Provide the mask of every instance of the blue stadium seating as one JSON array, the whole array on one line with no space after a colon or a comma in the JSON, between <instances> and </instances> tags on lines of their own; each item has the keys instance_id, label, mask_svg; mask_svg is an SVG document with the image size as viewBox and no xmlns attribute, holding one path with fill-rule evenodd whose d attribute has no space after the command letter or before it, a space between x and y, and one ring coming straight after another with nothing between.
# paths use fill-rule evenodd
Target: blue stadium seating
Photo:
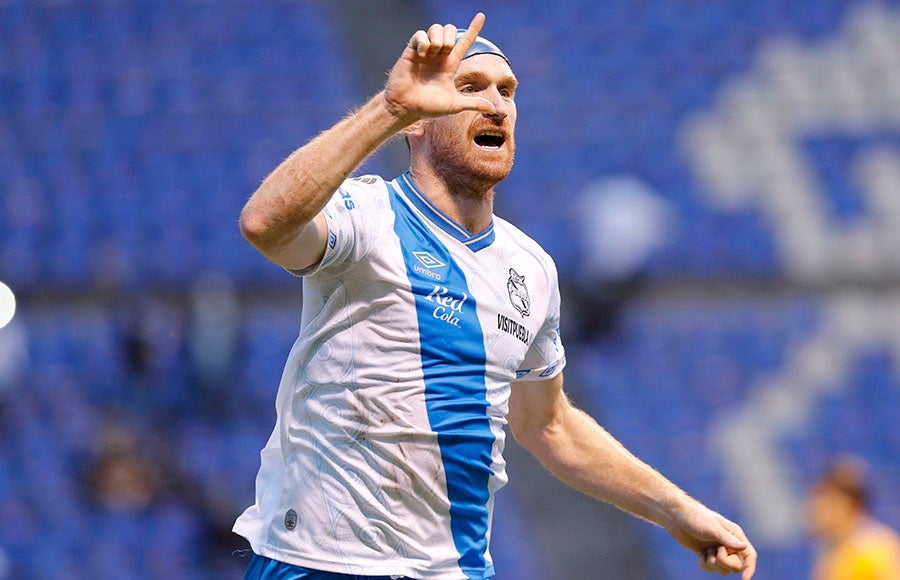
<instances>
[{"instance_id":1,"label":"blue stadium seating","mask_svg":"<svg viewBox=\"0 0 900 580\"><path fill-rule=\"evenodd\" d=\"M263 10L246 10L234 2L221 10L200 4L128 2L111 5L62 5L47 9L25 4L3 5L0 117L0 187L12 194L7 204L17 209L1 233L4 278L22 288L49 283L85 286L130 286L150 276L160 284L184 284L196 268L211 263L239 278L252 279L261 274L274 284L284 278L266 273L237 232L236 219L242 203L268 170L309 135L344 114L357 99L344 57L328 39L329 15L322 2L271 3ZM36 247L47 248L52 258L31 256Z\"/></svg>"},{"instance_id":2,"label":"blue stadium seating","mask_svg":"<svg viewBox=\"0 0 900 580\"><path fill-rule=\"evenodd\" d=\"M232 381L211 392L192 377L186 313L146 291L185 293L199 272L222 271L247 294L262 288L292 291L298 282L259 257L242 239L235 223L243 202L270 169L299 144L337 119L364 97L342 46L335 44L335 18L325 0L192 2L125 0L120 1L0 2L0 278L25 295L18 319L28 333L29 355L25 376L0 395L0 547L11 557L11 578L235 578L244 561L211 564L211 512L233 514L251 502L259 449L274 419L274 396L284 359L298 331L298 306L252 299L244 310ZM671 203L683 227L646 267L649 282L779 279L785 274L769 215L753 207L727 213L709 204L678 147L679 130L690 115L709 109L726 80L751 70L765 41L787 35L811 43L830 37L856 3L838 0L681 3L584 0L559 3L519 2L490 6L485 34L505 48L520 79L517 166L498 196L498 211L540 241L554 256L564 277L579 272L580 241L569 226L572 199L598 176L636 175ZM706 451L709 423L718 412L739 404L762 379L783 366L790 346L813 335L822 324L822 295L805 289L789 297L699 299L627 307L613 340L569 344L569 380L587 407L633 450L700 498L729 513L740 515L737 501L723 480L722 464ZM780 446L796 467L800 486L808 485L835 451L852 451L873 462L877 514L900 526L900 387L897 354L875 347L857 357L846 383L816 405L809 423L786 436ZM181 478L149 507L125 515L90 498L89 472L110 425L126 425L145 453ZM829 202L830 217L850 224L861 212L861 196L848 168L860 148L900 144L897 132L882 130L850 139L824 132L805 141L804 150ZM524 559L514 551L533 544L512 498L496 522L504 537L494 544L501 577L540 577L537 550ZM658 578L705 578L663 531L647 531ZM759 578L800 578L808 574L809 544L765 552ZM465 24L482 3L423 1L434 20ZM132 352L136 332L147 352ZM136 328L137 319L154 321L146 328ZM215 509L197 500L198 488Z\"/></svg>"}]
</instances>

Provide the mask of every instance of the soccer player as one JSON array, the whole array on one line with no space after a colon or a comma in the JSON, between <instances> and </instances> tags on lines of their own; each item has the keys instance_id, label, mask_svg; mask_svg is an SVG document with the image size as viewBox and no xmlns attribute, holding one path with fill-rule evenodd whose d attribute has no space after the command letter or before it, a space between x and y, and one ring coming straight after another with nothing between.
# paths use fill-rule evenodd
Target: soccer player
<instances>
[{"instance_id":1,"label":"soccer player","mask_svg":"<svg viewBox=\"0 0 900 580\"><path fill-rule=\"evenodd\" d=\"M817 558L812 576L812 580L900 580L900 536L893 530L873 518L868 509L868 489L865 464L855 457L844 457L835 461L821 477L812 490L808 499L809 528L811 532L821 543L821 551Z\"/></svg>"},{"instance_id":2,"label":"soccer player","mask_svg":"<svg viewBox=\"0 0 900 580\"><path fill-rule=\"evenodd\" d=\"M724 574L742 571L744 580L752 578L757 555L740 527L697 502L631 454L586 414L571 405L563 391L564 350L558 334L559 294L554 263L538 245L492 212L495 186L508 175L514 161L517 79L500 48L478 36L485 19L479 12L465 31L439 23L415 33L392 69L384 89L356 111L290 155L265 180L243 209L240 224L245 237L265 256L305 280L300 334L290 353L278 391L276 427L262 452L255 503L238 518L234 530L248 539L254 552L246 579L353 578L484 579L494 574L488 547L494 493L505 484L504 427L508 420L515 437L556 475L575 488L666 528L676 540L699 555L701 567ZM390 182L376 176L348 177L367 156L396 134L405 135L410 147L410 170Z\"/></svg>"}]
</instances>

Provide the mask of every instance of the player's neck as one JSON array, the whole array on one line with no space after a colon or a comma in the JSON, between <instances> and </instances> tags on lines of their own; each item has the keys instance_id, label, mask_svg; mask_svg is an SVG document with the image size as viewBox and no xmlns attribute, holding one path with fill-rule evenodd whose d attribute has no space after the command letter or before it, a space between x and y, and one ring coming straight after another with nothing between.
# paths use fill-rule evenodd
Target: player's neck
<instances>
[{"instance_id":1,"label":"player's neck","mask_svg":"<svg viewBox=\"0 0 900 580\"><path fill-rule=\"evenodd\" d=\"M419 189L435 206L463 227L471 234L476 234L486 229L491 223L493 212L494 190L495 183L467 181L463 179L449 179L439 174L430 167L412 166L409 171L412 181Z\"/></svg>"}]
</instances>

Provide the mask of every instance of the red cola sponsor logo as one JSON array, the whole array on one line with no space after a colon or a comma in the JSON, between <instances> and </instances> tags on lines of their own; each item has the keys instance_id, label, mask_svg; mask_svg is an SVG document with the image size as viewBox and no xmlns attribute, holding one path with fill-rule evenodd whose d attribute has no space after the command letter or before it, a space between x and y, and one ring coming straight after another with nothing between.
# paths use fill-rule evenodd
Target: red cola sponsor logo
<instances>
[{"instance_id":1,"label":"red cola sponsor logo","mask_svg":"<svg viewBox=\"0 0 900 580\"><path fill-rule=\"evenodd\" d=\"M463 313L463 307L468 298L466 293L455 294L448 288L443 286L435 285L431 293L424 298L436 305L432 314L435 318L453 326L459 327L460 320L459 316Z\"/></svg>"}]
</instances>

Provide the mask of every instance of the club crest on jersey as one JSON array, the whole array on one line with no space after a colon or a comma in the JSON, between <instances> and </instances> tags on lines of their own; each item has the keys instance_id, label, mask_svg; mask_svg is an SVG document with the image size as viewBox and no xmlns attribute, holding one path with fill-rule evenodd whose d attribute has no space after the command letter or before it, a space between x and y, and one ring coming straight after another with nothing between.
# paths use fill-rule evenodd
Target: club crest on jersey
<instances>
[{"instance_id":1,"label":"club crest on jersey","mask_svg":"<svg viewBox=\"0 0 900 580\"><path fill-rule=\"evenodd\" d=\"M510 268L509 273L510 275L507 284L507 288L510 301L514 308L524 317L530 315L530 299L527 287L525 285L525 277L517 273L514 268Z\"/></svg>"}]
</instances>

